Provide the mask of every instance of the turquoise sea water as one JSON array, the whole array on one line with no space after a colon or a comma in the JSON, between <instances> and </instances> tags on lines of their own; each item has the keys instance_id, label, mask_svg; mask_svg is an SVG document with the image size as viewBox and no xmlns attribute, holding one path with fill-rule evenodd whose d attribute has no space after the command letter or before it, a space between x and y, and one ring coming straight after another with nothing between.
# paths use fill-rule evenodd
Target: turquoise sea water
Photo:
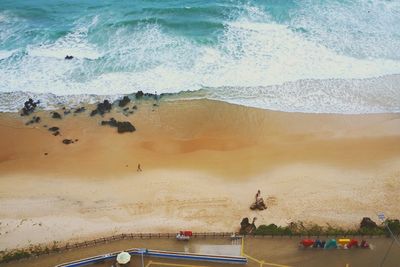
<instances>
[{"instance_id":1,"label":"turquoise sea water","mask_svg":"<svg viewBox=\"0 0 400 267\"><path fill-rule=\"evenodd\" d=\"M199 1L191 0L138 0L134 1L52 0L0 0L0 111L13 110L28 96L40 97L45 106L58 101L90 101L91 94L112 96L129 93L139 90L162 93L176 93L183 98L192 97L202 97L221 100L244 105L287 111L349 113L400 112L400 1L367 0L296 1L268 0L248 1L230 0ZM63 60L66 55L74 56L73 60ZM193 91L193 93L179 93L184 91Z\"/></svg>"}]
</instances>

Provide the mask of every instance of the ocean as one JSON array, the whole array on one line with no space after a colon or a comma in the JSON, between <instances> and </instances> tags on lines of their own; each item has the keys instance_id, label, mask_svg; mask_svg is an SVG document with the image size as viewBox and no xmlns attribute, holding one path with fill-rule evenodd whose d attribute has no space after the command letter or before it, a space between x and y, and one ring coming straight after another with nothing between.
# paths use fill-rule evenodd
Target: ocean
<instances>
[{"instance_id":1,"label":"ocean","mask_svg":"<svg viewBox=\"0 0 400 267\"><path fill-rule=\"evenodd\" d=\"M28 97L40 98L43 108L50 108L59 103L91 102L105 98L114 99L123 94L130 94L140 90L151 93L174 93L172 99L209 98L252 107L293 112L330 113L367 113L400 112L400 1L378 0L305 0L301 1L263 0L246 1L234 0L127 0L123 1L63 0L0 0L0 111L16 111ZM67 55L73 56L73 60L64 60Z\"/></svg>"}]
</instances>

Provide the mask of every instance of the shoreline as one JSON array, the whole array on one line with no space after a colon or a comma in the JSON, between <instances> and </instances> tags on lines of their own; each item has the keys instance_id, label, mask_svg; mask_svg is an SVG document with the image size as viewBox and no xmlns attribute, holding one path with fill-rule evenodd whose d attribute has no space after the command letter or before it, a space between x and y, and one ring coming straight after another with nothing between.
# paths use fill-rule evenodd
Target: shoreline
<instances>
[{"instance_id":1,"label":"shoreline","mask_svg":"<svg viewBox=\"0 0 400 267\"><path fill-rule=\"evenodd\" d=\"M134 114L124 114L123 108L115 107L103 116L88 116L94 105L85 105L86 111L81 113L72 112L64 116L60 108L61 119L52 119L49 111L37 111L28 118L13 114L0 113L0 204L4 207L0 212L0 217L4 223L0 226L0 249L24 247L29 244L76 239L110 233L147 231L172 232L187 228L197 231L234 231L239 228L242 217L257 217L256 225L273 223L284 226L291 222L301 221L323 225L329 224L353 229L364 216L374 218L377 212L384 210L388 217L396 217L400 212L397 193L400 189L400 114L347 115L290 113L263 110L208 100L187 100L160 102L158 106L149 100L128 104ZM119 121L130 121L137 131L119 134L116 128L99 125L112 117ZM269 209L263 211L251 211L249 207L258 188ZM54 137L48 129L55 126L59 127L60 135ZM33 116L40 116L40 123L25 125ZM61 142L66 138L79 141L66 145ZM136 172L138 162L142 167L144 172ZM137 111L131 108L137 104Z\"/></svg>"}]
</instances>

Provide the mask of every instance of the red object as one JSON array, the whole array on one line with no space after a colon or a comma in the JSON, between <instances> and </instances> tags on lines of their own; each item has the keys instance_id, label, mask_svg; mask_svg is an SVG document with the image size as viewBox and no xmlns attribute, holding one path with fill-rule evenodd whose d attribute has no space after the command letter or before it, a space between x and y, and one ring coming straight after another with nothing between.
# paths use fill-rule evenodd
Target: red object
<instances>
[{"instance_id":1,"label":"red object","mask_svg":"<svg viewBox=\"0 0 400 267\"><path fill-rule=\"evenodd\" d=\"M310 239L303 239L300 243L305 247L309 247L313 245L314 244L314 240Z\"/></svg>"},{"instance_id":2,"label":"red object","mask_svg":"<svg viewBox=\"0 0 400 267\"><path fill-rule=\"evenodd\" d=\"M184 230L186 231L180 231L180 235L187 236L191 237L192 235L192 231Z\"/></svg>"},{"instance_id":3,"label":"red object","mask_svg":"<svg viewBox=\"0 0 400 267\"><path fill-rule=\"evenodd\" d=\"M356 247L356 249L359 245L357 240L356 239L352 239L347 245L348 248Z\"/></svg>"}]
</instances>

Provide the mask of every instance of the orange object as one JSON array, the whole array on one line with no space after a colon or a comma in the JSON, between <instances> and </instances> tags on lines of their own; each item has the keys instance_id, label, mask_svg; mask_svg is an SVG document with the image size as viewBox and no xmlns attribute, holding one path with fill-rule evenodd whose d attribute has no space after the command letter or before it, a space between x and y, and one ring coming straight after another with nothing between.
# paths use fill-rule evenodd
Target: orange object
<instances>
[{"instance_id":1,"label":"orange object","mask_svg":"<svg viewBox=\"0 0 400 267\"><path fill-rule=\"evenodd\" d=\"M300 243L305 247L309 247L313 245L314 244L314 240L310 239L303 239Z\"/></svg>"},{"instance_id":2,"label":"orange object","mask_svg":"<svg viewBox=\"0 0 400 267\"><path fill-rule=\"evenodd\" d=\"M350 239L344 238L340 239L338 239L338 243L343 246L349 243L350 243Z\"/></svg>"}]
</instances>

